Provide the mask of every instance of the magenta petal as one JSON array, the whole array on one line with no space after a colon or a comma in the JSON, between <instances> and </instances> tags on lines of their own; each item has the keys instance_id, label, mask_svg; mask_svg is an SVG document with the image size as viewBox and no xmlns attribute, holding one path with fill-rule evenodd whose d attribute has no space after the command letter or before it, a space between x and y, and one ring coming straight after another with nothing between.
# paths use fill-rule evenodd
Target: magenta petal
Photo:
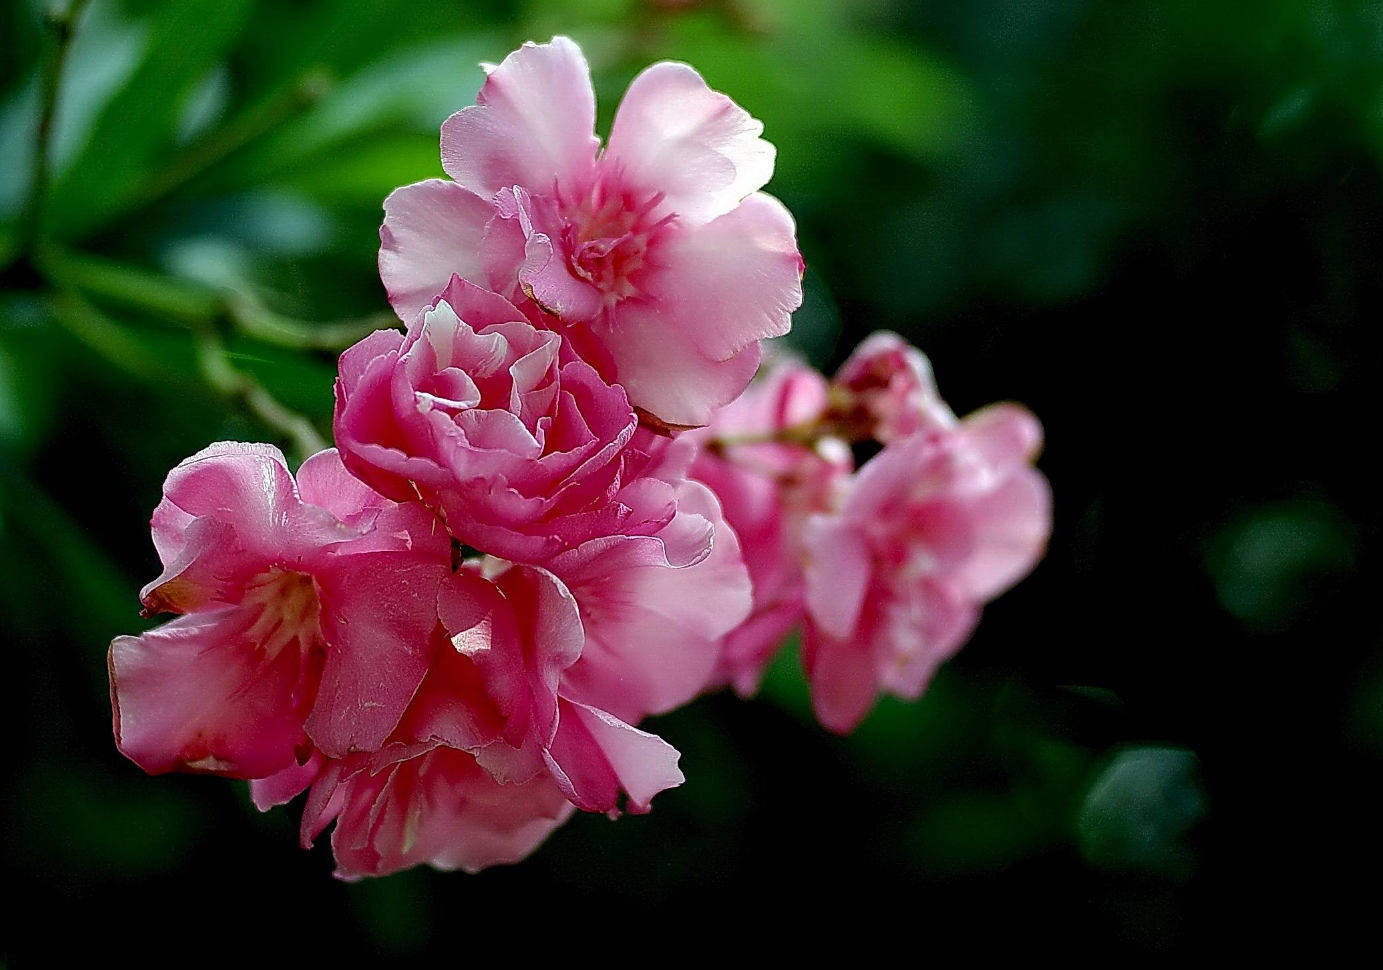
<instances>
[{"instance_id":1,"label":"magenta petal","mask_svg":"<svg viewBox=\"0 0 1383 970\"><path fill-rule=\"evenodd\" d=\"M593 167L598 141L594 135L595 101L585 57L573 42L560 35L547 44L526 43L491 71L478 96L478 104L453 114L441 127L442 167L457 183L488 200L504 186L522 185L536 192L550 193L557 184L570 191L584 183Z\"/></svg>"},{"instance_id":2,"label":"magenta petal","mask_svg":"<svg viewBox=\"0 0 1383 970\"><path fill-rule=\"evenodd\" d=\"M773 175L775 148L761 138L764 126L725 95L711 90L695 70L682 63L662 62L645 69L629 86L615 117L606 154L631 184L665 193L665 208L691 224L706 222L733 209L742 199L761 188Z\"/></svg>"},{"instance_id":3,"label":"magenta petal","mask_svg":"<svg viewBox=\"0 0 1383 970\"><path fill-rule=\"evenodd\" d=\"M854 730L874 706L879 686L874 656L868 642L835 639L809 623L803 635L803 661L810 684L813 708L820 723L829 730L839 734L847 734Z\"/></svg>"},{"instance_id":4,"label":"magenta petal","mask_svg":"<svg viewBox=\"0 0 1383 970\"><path fill-rule=\"evenodd\" d=\"M247 635L257 617L235 606L173 619L137 637L118 637L110 646L109 665L114 731L119 750L146 771L155 774L177 770L208 772L239 778L264 778L296 764L296 752L306 744L301 725L311 703L315 672L304 668L317 663L289 646L270 658Z\"/></svg>"},{"instance_id":5,"label":"magenta petal","mask_svg":"<svg viewBox=\"0 0 1383 970\"><path fill-rule=\"evenodd\" d=\"M339 758L356 751L370 751L379 748L396 726L427 671L430 637L437 623L436 600L438 587L447 570L446 564L421 559L410 553L374 553L336 557L318 576L322 594L322 634L329 647L317 701L305 726L310 737L328 757Z\"/></svg>"}]
</instances>

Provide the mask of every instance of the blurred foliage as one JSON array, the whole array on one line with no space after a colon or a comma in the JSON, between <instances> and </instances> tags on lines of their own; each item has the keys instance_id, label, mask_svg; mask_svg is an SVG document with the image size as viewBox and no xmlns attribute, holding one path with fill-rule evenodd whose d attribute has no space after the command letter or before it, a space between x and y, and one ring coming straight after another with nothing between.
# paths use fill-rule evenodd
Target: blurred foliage
<instances>
[{"instance_id":1,"label":"blurred foliage","mask_svg":"<svg viewBox=\"0 0 1383 970\"><path fill-rule=\"evenodd\" d=\"M0 954L34 962L120 940L198 954L241 926L268 940L310 933L317 956L454 954L452 924L506 938L541 923L557 938L659 939L721 947L721 927L752 928L786 949L832 934L920 929L925 945L1176 953L1234 931L1225 900L1246 909L1312 892L1292 913L1350 927L1371 901L1333 898L1334 869L1371 871L1381 847L1374 794L1383 773L1383 657L1376 614L1378 500L1355 455L1379 376L1376 323L1383 300L1383 3L1341 0L525 0L90 0L73 34L53 123L43 250L27 252L25 225L48 39L39 0L8 0L0 8L0 615L9 662L0 856L17 894L0 923ZM557 31L573 35L590 54L605 127L629 78L653 59L684 58L763 120L780 154L771 187L795 212L810 273L791 343L828 368L873 328L896 328L931 353L945 394L962 411L1006 396L1026 401L1045 420L1058 521L1050 555L1033 578L990 608L977 636L915 705L886 700L854 736L834 739L814 725L792 649L771 670L760 700L710 697L656 725L681 750L688 781L642 819L577 818L526 864L472 878L421 871L352 886L330 881L328 853L293 850L294 809L259 816L238 786L192 778L145 779L111 744L103 655L110 637L138 629L136 589L157 570L146 527L165 469L215 438L291 441L252 404L257 389L327 431L334 348L387 309L374 267L381 199L396 185L438 174L437 125L475 95L484 61Z\"/></svg>"}]
</instances>

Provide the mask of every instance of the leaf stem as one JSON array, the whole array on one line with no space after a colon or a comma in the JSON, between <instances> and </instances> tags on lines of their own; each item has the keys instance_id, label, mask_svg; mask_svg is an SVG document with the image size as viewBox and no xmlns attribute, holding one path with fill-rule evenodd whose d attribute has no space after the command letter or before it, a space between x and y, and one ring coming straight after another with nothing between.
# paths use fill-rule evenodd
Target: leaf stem
<instances>
[{"instance_id":1,"label":"leaf stem","mask_svg":"<svg viewBox=\"0 0 1383 970\"><path fill-rule=\"evenodd\" d=\"M52 130L59 96L63 69L76 23L80 18L88 0L72 0L66 7L53 7L45 17L48 48L43 67L40 101L40 116L34 144L34 154L30 189L20 221L18 252L21 257L32 256L40 238L49 183Z\"/></svg>"},{"instance_id":2,"label":"leaf stem","mask_svg":"<svg viewBox=\"0 0 1383 970\"><path fill-rule=\"evenodd\" d=\"M357 319L323 322L301 320L272 311L255 296L172 277L120 262L46 246L43 251L39 269L57 286L80 290L96 297L159 316L183 327L227 321L240 332L260 342L286 348L337 353L375 330L398 327L397 317L387 311Z\"/></svg>"},{"instance_id":3,"label":"leaf stem","mask_svg":"<svg viewBox=\"0 0 1383 970\"><path fill-rule=\"evenodd\" d=\"M196 335L197 356L202 375L210 386L229 400L239 402L264 424L277 432L290 443L300 461L328 447L326 442L308 418L282 405L257 379L233 366L220 335L206 327Z\"/></svg>"}]
</instances>

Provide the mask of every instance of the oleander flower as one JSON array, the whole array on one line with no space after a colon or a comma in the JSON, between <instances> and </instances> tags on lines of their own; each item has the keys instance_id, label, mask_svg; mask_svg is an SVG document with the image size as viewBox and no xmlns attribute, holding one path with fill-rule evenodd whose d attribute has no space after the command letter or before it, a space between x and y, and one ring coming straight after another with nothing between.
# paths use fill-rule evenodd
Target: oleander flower
<instances>
[{"instance_id":1,"label":"oleander flower","mask_svg":"<svg viewBox=\"0 0 1383 970\"><path fill-rule=\"evenodd\" d=\"M379 268L391 301L406 323L432 301L454 273L515 298L522 294L559 320L583 355L610 381L624 385L633 405L669 426L700 426L744 389L757 369L760 339L784 334L801 299L802 266L792 218L778 201L758 191L771 177L775 150L760 137L763 126L726 96L712 91L693 69L680 63L657 63L635 78L624 96L604 150L594 134L595 102L586 61L574 42L561 36L544 45L526 44L491 70L474 106L456 112L441 128L442 167L452 180L433 179L400 188L386 200Z\"/></svg>"},{"instance_id":2,"label":"oleander flower","mask_svg":"<svg viewBox=\"0 0 1383 970\"><path fill-rule=\"evenodd\" d=\"M608 384L592 367L572 354L556 332L537 328L507 300L455 277L432 306L421 311L406 334L379 330L342 354L336 392L335 438L348 468L382 493L399 501L415 498L442 509L451 535L474 548L509 560L539 562L589 539L612 534L654 534L671 520L676 510L674 485L641 473L650 460L636 442L637 419L621 386Z\"/></svg>"},{"instance_id":3,"label":"oleander flower","mask_svg":"<svg viewBox=\"0 0 1383 970\"><path fill-rule=\"evenodd\" d=\"M803 644L803 658L818 719L830 730L847 734L865 717L881 691L911 699L920 695L939 666L970 637L983 605L1026 575L1041 557L1051 530L1050 491L1046 479L1030 465L1041 446L1042 431L1034 415L1014 405L995 405L950 426L935 426L889 445L859 470L838 512L810 517L805 527L807 621Z\"/></svg>"},{"instance_id":4,"label":"oleander flower","mask_svg":"<svg viewBox=\"0 0 1383 970\"><path fill-rule=\"evenodd\" d=\"M389 741L378 750L324 761L277 793L278 803L311 786L301 823L301 842L306 849L334 821L331 842L340 875L345 878L382 875L421 864L473 872L491 865L520 861L575 810L541 764L520 779L514 771L501 783L475 756L489 746L503 747L508 728L521 736L526 729L525 680L485 673L501 658L515 666L524 650L568 652L580 651L580 628L558 585L539 575L518 573L508 585L508 596L469 567L440 587L435 608L451 625L434 627L427 674Z\"/></svg>"},{"instance_id":5,"label":"oleander flower","mask_svg":"<svg viewBox=\"0 0 1383 970\"><path fill-rule=\"evenodd\" d=\"M333 758L379 747L392 732L427 670L426 640L436 622L435 593L449 565L449 543L439 522L420 505L396 506L346 473L335 451L323 451L304 462L295 481L279 451L271 446L219 443L191 457L170 472L152 522L153 539L165 571L140 593L147 615L167 611L182 615L137 637L121 636L110 645L109 666L115 738L120 751L151 774L183 769L257 780L301 771L316 748Z\"/></svg>"},{"instance_id":6,"label":"oleander flower","mask_svg":"<svg viewBox=\"0 0 1383 970\"><path fill-rule=\"evenodd\" d=\"M948 406L941 400L934 382L931 365L926 356L895 333L879 330L861 342L842 366L831 383L833 419L842 427L885 444L900 440L932 423L953 424L955 419Z\"/></svg>"},{"instance_id":7,"label":"oleander flower","mask_svg":"<svg viewBox=\"0 0 1383 970\"><path fill-rule=\"evenodd\" d=\"M475 750L478 762L503 784L521 784L546 773L569 801L581 810L617 814L623 801L629 812L646 813L655 794L682 782L677 751L661 739L636 728L608 712L572 697L563 682L566 671L579 661L587 641L576 600L560 579L543 568L490 561L465 566L443 584L438 602L441 622L454 648L472 658L486 691L496 701L504 726L497 740Z\"/></svg>"},{"instance_id":8,"label":"oleander flower","mask_svg":"<svg viewBox=\"0 0 1383 970\"><path fill-rule=\"evenodd\" d=\"M678 486L678 513L656 536L604 536L563 552L548 562L546 567L564 581L578 605L587 639L580 658L563 672L563 695L635 724L645 716L667 712L691 700L710 685L722 653L722 639L746 619L752 604L751 584L736 534L725 522L716 497L701 483L684 481Z\"/></svg>"},{"instance_id":9,"label":"oleander flower","mask_svg":"<svg viewBox=\"0 0 1383 970\"><path fill-rule=\"evenodd\" d=\"M305 848L330 824L339 875L348 878L381 875L419 864L471 871L524 858L577 808L617 815L623 802L630 811L647 812L654 794L681 783L677 752L665 742L600 709L567 697L562 677L579 659L588 642L573 595L555 575L543 569L488 560L468 562L441 584L435 606L441 622L432 640L429 671L390 739L378 750L322 761L275 792L279 802L310 786L300 835Z\"/></svg>"},{"instance_id":10,"label":"oleander flower","mask_svg":"<svg viewBox=\"0 0 1383 970\"><path fill-rule=\"evenodd\" d=\"M827 382L816 370L789 358L773 362L739 399L717 412L710 426L682 436L699 446L689 474L712 489L724 510L724 517L738 537L752 584L752 611L746 620L726 634L714 683L731 683L742 696L755 692L769 663L804 615L801 529L807 515L829 509L854 465L846 443L830 438L812 442L781 439L782 434L809 427L824 416L828 403Z\"/></svg>"}]
</instances>

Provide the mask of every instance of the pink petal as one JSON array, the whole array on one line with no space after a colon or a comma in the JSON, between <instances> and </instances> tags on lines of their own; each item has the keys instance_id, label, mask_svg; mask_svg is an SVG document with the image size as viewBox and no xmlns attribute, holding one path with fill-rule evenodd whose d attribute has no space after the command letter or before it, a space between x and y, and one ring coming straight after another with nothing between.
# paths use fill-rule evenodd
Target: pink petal
<instances>
[{"instance_id":1,"label":"pink petal","mask_svg":"<svg viewBox=\"0 0 1383 970\"><path fill-rule=\"evenodd\" d=\"M296 752L306 746L302 723L312 702L311 686L316 673L303 667L316 661L302 658L291 645L270 660L246 634L256 619L249 611L228 607L172 620L137 637L119 637L110 645L109 664L114 734L120 751L153 775L176 770L214 773L239 778L265 778L297 763Z\"/></svg>"},{"instance_id":2,"label":"pink petal","mask_svg":"<svg viewBox=\"0 0 1383 970\"><path fill-rule=\"evenodd\" d=\"M367 527L382 510L394 504L347 471L336 449L328 449L311 456L302 463L296 476L300 497L306 503L326 510L345 523L358 528Z\"/></svg>"},{"instance_id":3,"label":"pink petal","mask_svg":"<svg viewBox=\"0 0 1383 970\"><path fill-rule=\"evenodd\" d=\"M864 535L858 527L835 516L815 515L806 524L803 539L808 558L805 574L805 605L814 622L828 635L840 639L848 638L858 623L874 573L872 557Z\"/></svg>"},{"instance_id":4,"label":"pink petal","mask_svg":"<svg viewBox=\"0 0 1383 970\"><path fill-rule=\"evenodd\" d=\"M847 640L833 638L809 622L803 634L803 661L810 684L813 708L820 723L829 730L842 735L853 731L873 707L879 688L875 662L869 643L853 636Z\"/></svg>"},{"instance_id":5,"label":"pink petal","mask_svg":"<svg viewBox=\"0 0 1383 970\"><path fill-rule=\"evenodd\" d=\"M256 808L263 812L277 806L285 804L312 785L321 771L325 760L315 748L306 762L302 764L294 764L266 778L252 779L250 783L251 799Z\"/></svg>"},{"instance_id":6,"label":"pink petal","mask_svg":"<svg viewBox=\"0 0 1383 970\"><path fill-rule=\"evenodd\" d=\"M645 287L656 324L650 337L667 328L688 335L700 353L713 360L726 360L758 340L785 335L791 327L791 313L801 305L803 263L797 247L794 220L782 204L766 194L756 192L726 214L706 224L668 235L658 253L659 268Z\"/></svg>"},{"instance_id":7,"label":"pink petal","mask_svg":"<svg viewBox=\"0 0 1383 970\"><path fill-rule=\"evenodd\" d=\"M393 307L403 321L410 324L419 312L433 302L455 274L468 279L485 280L481 250L487 223L495 213L488 196L481 197L451 181L431 179L398 188L384 202L385 219L380 229L379 273Z\"/></svg>"},{"instance_id":8,"label":"pink petal","mask_svg":"<svg viewBox=\"0 0 1383 970\"><path fill-rule=\"evenodd\" d=\"M557 184L567 191L576 191L589 177L599 142L594 133L595 101L586 60L575 43L560 35L547 44L526 43L491 71L478 96L478 104L453 114L441 127L442 168L461 186L488 200L503 187L520 185L535 193L552 194Z\"/></svg>"},{"instance_id":9,"label":"pink petal","mask_svg":"<svg viewBox=\"0 0 1383 970\"><path fill-rule=\"evenodd\" d=\"M951 581L978 602L985 602L1005 591L1030 572L1043 555L1051 532L1051 489L1045 477L1031 468L1021 468L998 489L969 503L967 510L971 532L972 552Z\"/></svg>"},{"instance_id":10,"label":"pink petal","mask_svg":"<svg viewBox=\"0 0 1383 970\"><path fill-rule=\"evenodd\" d=\"M587 543L554 559L549 567L564 578L580 606L587 639L581 657L564 674L563 695L603 709L631 722L681 706L704 689L720 655L720 639L748 616L752 592L735 535L723 521L713 496L701 485L688 482L680 488L678 517L656 537L612 537ZM677 568L665 545L667 535L680 533L685 519L700 519L714 526L714 544L709 554Z\"/></svg>"},{"instance_id":11,"label":"pink petal","mask_svg":"<svg viewBox=\"0 0 1383 970\"><path fill-rule=\"evenodd\" d=\"M372 771L358 762L324 780L322 793L314 789L313 798L325 819L313 825L318 830L334 816L337 824L331 840L338 864L337 876L348 879L384 875L420 864L475 872L492 865L516 862L529 855L573 810L546 775L524 784L499 785L467 754L438 746Z\"/></svg>"},{"instance_id":12,"label":"pink petal","mask_svg":"<svg viewBox=\"0 0 1383 970\"><path fill-rule=\"evenodd\" d=\"M639 730L601 710L562 700L560 728L545 758L558 786L572 803L583 810L610 813L618 812L620 791L627 793L629 811L637 814L648 811L653 797L661 791L681 784L685 779L677 765L680 754L659 737Z\"/></svg>"},{"instance_id":13,"label":"pink petal","mask_svg":"<svg viewBox=\"0 0 1383 970\"><path fill-rule=\"evenodd\" d=\"M665 207L690 224L704 223L730 211L744 198L762 187L773 174L775 148L760 137L764 126L725 95L712 91L696 71L685 64L664 62L649 67L634 79L623 98L613 123L606 158L622 168L624 178L633 185L666 193Z\"/></svg>"},{"instance_id":14,"label":"pink petal","mask_svg":"<svg viewBox=\"0 0 1383 970\"><path fill-rule=\"evenodd\" d=\"M966 416L962 424L968 442L976 447L990 465L1000 468L1031 462L1041 450L1043 441L1042 426L1034 414L1019 405L1007 404L994 404Z\"/></svg>"},{"instance_id":15,"label":"pink petal","mask_svg":"<svg viewBox=\"0 0 1383 970\"><path fill-rule=\"evenodd\" d=\"M448 570L446 563L423 559L411 553L370 553L335 557L318 575L322 598L321 628L329 648L316 704L305 728L315 743L328 757L341 758L355 751L371 751L380 747L395 728L427 671L431 635L437 623L436 602L438 587Z\"/></svg>"},{"instance_id":16,"label":"pink petal","mask_svg":"<svg viewBox=\"0 0 1383 970\"><path fill-rule=\"evenodd\" d=\"M631 405L649 412L671 427L695 427L707 424L717 408L735 399L749 383L758 368L760 352L756 342L729 360L714 360L701 355L691 337L671 327L665 327L661 314L651 306L621 306L616 332L610 343L611 355L616 367L615 379L626 387Z\"/></svg>"}]
</instances>

